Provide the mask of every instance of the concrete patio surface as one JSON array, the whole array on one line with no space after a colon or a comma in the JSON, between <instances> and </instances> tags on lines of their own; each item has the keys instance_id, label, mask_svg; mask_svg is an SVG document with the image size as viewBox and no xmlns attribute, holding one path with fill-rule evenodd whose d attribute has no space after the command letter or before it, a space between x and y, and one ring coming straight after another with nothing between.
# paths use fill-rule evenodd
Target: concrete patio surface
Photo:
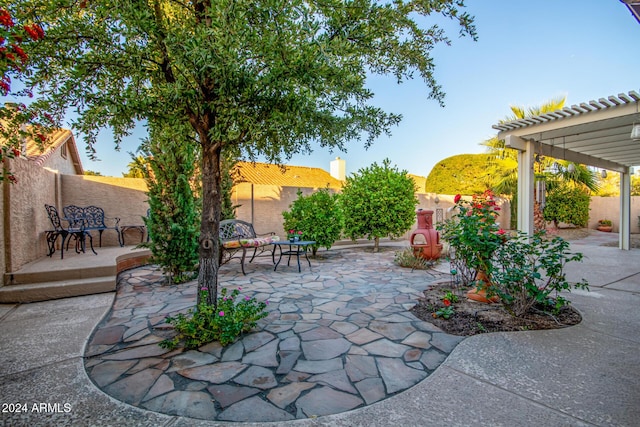
<instances>
[{"instance_id":1,"label":"concrete patio surface","mask_svg":"<svg viewBox=\"0 0 640 427\"><path fill-rule=\"evenodd\" d=\"M568 297L584 317L579 325L559 330L487 334L467 338L461 341L438 368L411 388L375 403L337 414L273 423L248 423L200 420L176 415L166 415L125 404L104 393L88 377L84 364L85 348L95 328L111 310L116 293L107 293L28 304L0 304L0 326L2 333L0 344L0 425L131 426L289 425L294 426L568 426L636 426L640 415L640 250L621 251L614 247L601 245L617 241L617 234L593 232L589 237L572 242L571 249L585 254L584 263L567 266L569 280L588 279L591 291L573 291Z\"/></svg>"}]
</instances>

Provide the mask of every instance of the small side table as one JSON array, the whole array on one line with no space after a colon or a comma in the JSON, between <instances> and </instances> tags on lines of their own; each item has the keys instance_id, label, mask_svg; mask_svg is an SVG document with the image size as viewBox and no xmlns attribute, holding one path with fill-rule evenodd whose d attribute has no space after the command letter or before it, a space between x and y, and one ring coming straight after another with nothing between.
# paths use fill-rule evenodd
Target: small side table
<instances>
[{"instance_id":1,"label":"small side table","mask_svg":"<svg viewBox=\"0 0 640 427\"><path fill-rule=\"evenodd\" d=\"M280 255L278 261L274 268L275 272L284 254L289 256L287 264L289 266L292 254L296 256L298 267L298 271L301 272L300 255L303 254L308 263L311 269L311 263L307 256L307 248L315 244L315 241L289 241L286 240L282 241L276 241L271 243L280 249ZM282 246L286 246L284 245L289 245L289 249L285 251L282 250ZM274 250L275 253L275 247Z\"/></svg>"},{"instance_id":2,"label":"small side table","mask_svg":"<svg viewBox=\"0 0 640 427\"><path fill-rule=\"evenodd\" d=\"M144 238L146 227L145 225L124 225L119 227L122 244L125 245L125 241L124 239L126 230L127 231L132 230L136 230L140 232L141 238L140 243L142 243Z\"/></svg>"}]
</instances>

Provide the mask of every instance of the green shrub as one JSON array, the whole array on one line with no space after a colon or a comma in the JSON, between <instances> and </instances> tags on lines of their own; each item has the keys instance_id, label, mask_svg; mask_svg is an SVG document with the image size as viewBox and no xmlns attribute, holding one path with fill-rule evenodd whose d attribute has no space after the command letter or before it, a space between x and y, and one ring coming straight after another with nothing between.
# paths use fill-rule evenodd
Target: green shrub
<instances>
[{"instance_id":1,"label":"green shrub","mask_svg":"<svg viewBox=\"0 0 640 427\"><path fill-rule=\"evenodd\" d=\"M559 186L548 192L544 209L543 214L545 220L554 222L556 226L561 222L574 225L580 227L584 227L588 224L590 197L588 193L580 189L563 186Z\"/></svg>"},{"instance_id":2,"label":"green shrub","mask_svg":"<svg viewBox=\"0 0 640 427\"><path fill-rule=\"evenodd\" d=\"M343 218L342 211L338 202L339 195L331 193L329 188L319 190L308 196L304 196L299 189L297 193L298 197L290 206L290 211L286 211L282 213L284 220L284 226L285 230L294 230L303 232L302 237L305 240L311 240L317 242L312 247L312 255L316 255L318 248L323 247L328 249L332 246L334 242L340 238L343 226Z\"/></svg>"},{"instance_id":3,"label":"green shrub","mask_svg":"<svg viewBox=\"0 0 640 427\"><path fill-rule=\"evenodd\" d=\"M418 203L415 193L415 182L408 176L406 171L401 171L396 167L391 167L389 159L384 159L382 166L374 162L370 167L361 169L346 180L341 197L345 222L345 235L353 240L363 237L374 241L374 252L379 251L379 238L388 236L397 237L408 231L415 221L415 208Z\"/></svg>"},{"instance_id":4,"label":"green shrub","mask_svg":"<svg viewBox=\"0 0 640 427\"><path fill-rule=\"evenodd\" d=\"M148 242L141 245L150 249L152 254L151 262L159 265L167 276L169 283L182 283L192 279L199 259L198 246L200 207L198 192L193 190L192 179L194 175L197 150L192 141L180 136L180 128L160 125L153 123L149 126L150 136L143 144L142 149L151 170L145 169L150 211L150 216L143 218L150 238Z\"/></svg>"},{"instance_id":5,"label":"green shrub","mask_svg":"<svg viewBox=\"0 0 640 427\"><path fill-rule=\"evenodd\" d=\"M565 279L564 266L569 262L582 260L582 254L569 252L569 242L557 236L551 240L545 238L544 233L537 233L531 237L523 233L508 238L495 252L490 286L488 292L498 295L507 310L516 316L521 316L529 311L536 305L543 305L555 311L570 303L559 292L572 290L570 289L588 289L588 283L583 280L572 285Z\"/></svg>"},{"instance_id":6,"label":"green shrub","mask_svg":"<svg viewBox=\"0 0 640 427\"><path fill-rule=\"evenodd\" d=\"M489 156L486 154L462 154L449 157L440 161L431 169L425 183L425 190L427 193L450 194L455 194L459 193L468 195L481 193L489 184L489 179L490 175L487 172L489 164Z\"/></svg>"},{"instance_id":7,"label":"green shrub","mask_svg":"<svg viewBox=\"0 0 640 427\"><path fill-rule=\"evenodd\" d=\"M222 346L233 343L238 336L253 329L256 325L258 320L267 316L265 309L267 303L258 301L247 296L241 297L238 289L232 291L231 295L227 296L227 289L223 288L218 299L217 307L203 303L199 304L196 311L190 309L187 315L180 313L174 317L168 316L165 321L173 325L178 334L172 339L166 339L158 344L163 348L174 349L182 342L185 348L192 349L214 341L219 341ZM198 300L207 301L206 294ZM206 293L206 287L199 292Z\"/></svg>"}]
</instances>

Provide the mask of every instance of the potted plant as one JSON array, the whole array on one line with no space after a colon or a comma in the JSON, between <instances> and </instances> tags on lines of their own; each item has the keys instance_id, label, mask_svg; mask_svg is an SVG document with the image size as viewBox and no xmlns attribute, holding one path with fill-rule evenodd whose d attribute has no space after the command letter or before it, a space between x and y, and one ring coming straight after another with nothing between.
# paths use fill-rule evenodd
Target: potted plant
<instances>
[{"instance_id":1,"label":"potted plant","mask_svg":"<svg viewBox=\"0 0 640 427\"><path fill-rule=\"evenodd\" d=\"M605 232L611 232L612 230L612 221L608 219L601 219L600 221L599 219L597 226L597 230Z\"/></svg>"},{"instance_id":2,"label":"potted plant","mask_svg":"<svg viewBox=\"0 0 640 427\"><path fill-rule=\"evenodd\" d=\"M302 239L303 232L301 230L297 230L291 229L288 233L288 237L290 242L299 241L303 240Z\"/></svg>"}]
</instances>

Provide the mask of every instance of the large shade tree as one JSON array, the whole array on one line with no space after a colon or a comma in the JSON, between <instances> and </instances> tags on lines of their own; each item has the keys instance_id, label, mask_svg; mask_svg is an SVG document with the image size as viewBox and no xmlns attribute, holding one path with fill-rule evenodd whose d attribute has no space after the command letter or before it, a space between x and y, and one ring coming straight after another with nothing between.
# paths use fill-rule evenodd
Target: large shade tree
<instances>
[{"instance_id":1,"label":"large shade tree","mask_svg":"<svg viewBox=\"0 0 640 427\"><path fill-rule=\"evenodd\" d=\"M23 21L37 22L45 29L46 37L34 47L27 85L38 90L41 105L61 117L65 109L72 106L78 115L75 127L85 135L90 150L101 127L112 127L117 142L132 129L137 119L151 118L156 121L189 123L197 136L200 150L203 198L199 242L199 288L208 287L207 303L216 302L219 242L217 236L221 205L221 156L224 150L253 159L262 154L271 162L280 162L296 153L309 151L312 143L344 149L347 142L366 137L365 147L400 121L400 117L372 105L373 92L365 86L369 74L391 75L400 82L418 75L428 88L428 96L442 103L444 93L434 78L434 62L430 52L439 43L450 43L446 33L436 24L438 16L458 23L461 34L476 37L472 19L463 9L463 0L426 0L383 2L368 0L267 0L263 1L247 0L145 0L8 0L6 7Z\"/></svg>"}]
</instances>

